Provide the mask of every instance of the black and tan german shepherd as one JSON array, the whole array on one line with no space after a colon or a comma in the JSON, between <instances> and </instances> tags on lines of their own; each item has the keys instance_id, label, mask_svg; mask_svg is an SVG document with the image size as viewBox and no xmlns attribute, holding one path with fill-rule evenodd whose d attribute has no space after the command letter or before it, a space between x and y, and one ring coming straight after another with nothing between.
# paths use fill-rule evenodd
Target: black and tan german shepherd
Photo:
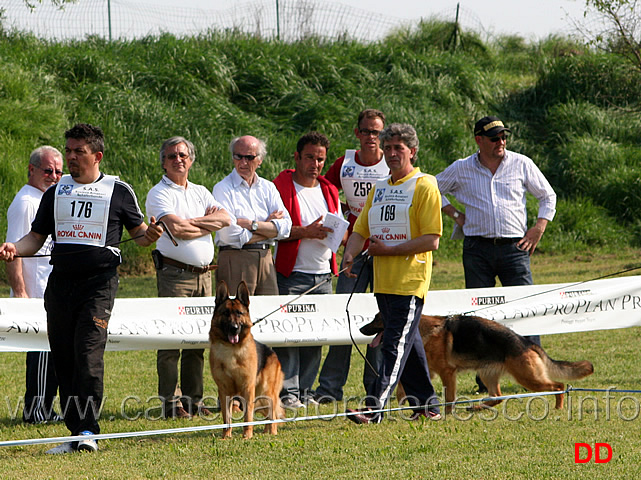
<instances>
[{"instance_id":1,"label":"black and tan german shepherd","mask_svg":"<svg viewBox=\"0 0 641 480\"><path fill-rule=\"evenodd\" d=\"M456 401L456 376L459 371L470 370L476 371L488 389L488 395L494 397L501 396L499 380L504 374L511 374L520 385L534 392L564 390L564 384L556 380L564 381L581 379L593 373L593 365L587 361L572 362L552 360L541 347L499 323L479 317L458 315L448 316L433 316L421 315L419 327L430 371L439 374L445 390L446 411L450 412L452 408L451 402ZM371 322L359 330L365 335L374 335L384 330L384 322L379 312ZM499 404L502 400L492 400L471 408L478 409ZM400 382L396 392L400 403L406 397ZM563 408L563 395L556 395L556 409Z\"/></svg>"},{"instance_id":2,"label":"black and tan german shepherd","mask_svg":"<svg viewBox=\"0 0 641 480\"><path fill-rule=\"evenodd\" d=\"M251 331L252 323L249 312L249 291L244 281L239 284L235 299L230 299L227 284L223 280L217 284L215 306L209 334L210 346L210 366L212 375L217 385L223 422L231 425L231 411L234 398L240 399L244 412L244 422L252 422L255 410L271 420L283 418L284 412L280 404L279 394L281 390L284 377L279 360L272 349L254 339ZM265 426L265 433L277 434L277 424L271 423ZM243 438L251 438L253 434L253 426L244 426ZM231 427L223 430L223 438L231 438Z\"/></svg>"}]
</instances>

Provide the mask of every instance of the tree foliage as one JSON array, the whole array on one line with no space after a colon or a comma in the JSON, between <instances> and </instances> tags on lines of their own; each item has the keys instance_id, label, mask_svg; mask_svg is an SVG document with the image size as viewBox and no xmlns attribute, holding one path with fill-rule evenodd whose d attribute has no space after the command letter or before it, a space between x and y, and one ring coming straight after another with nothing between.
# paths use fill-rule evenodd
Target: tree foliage
<instances>
[{"instance_id":1,"label":"tree foliage","mask_svg":"<svg viewBox=\"0 0 641 480\"><path fill-rule=\"evenodd\" d=\"M604 49L609 52L620 54L629 60L641 72L641 7L637 0L585 0L586 9L583 17L591 23L586 22L578 28L588 39L591 44Z\"/></svg>"}]
</instances>

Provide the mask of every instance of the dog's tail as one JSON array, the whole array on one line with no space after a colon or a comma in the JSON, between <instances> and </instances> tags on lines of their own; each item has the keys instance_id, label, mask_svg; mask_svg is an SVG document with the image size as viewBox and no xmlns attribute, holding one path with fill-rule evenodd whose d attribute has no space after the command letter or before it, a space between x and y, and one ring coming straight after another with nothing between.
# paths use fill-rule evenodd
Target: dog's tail
<instances>
[{"instance_id":1,"label":"dog's tail","mask_svg":"<svg viewBox=\"0 0 641 480\"><path fill-rule=\"evenodd\" d=\"M537 351L541 357L545 364L550 378L560 381L578 380L592 374L594 370L592 363L586 360L573 362L554 360L548 356L542 348L535 346Z\"/></svg>"}]
</instances>

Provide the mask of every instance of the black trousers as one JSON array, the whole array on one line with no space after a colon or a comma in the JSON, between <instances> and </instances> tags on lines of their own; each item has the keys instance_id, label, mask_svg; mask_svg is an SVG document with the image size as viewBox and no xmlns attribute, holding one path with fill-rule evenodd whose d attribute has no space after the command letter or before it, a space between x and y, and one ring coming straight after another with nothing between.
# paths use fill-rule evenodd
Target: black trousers
<instances>
[{"instance_id":1,"label":"black trousers","mask_svg":"<svg viewBox=\"0 0 641 480\"><path fill-rule=\"evenodd\" d=\"M49 352L39 351L35 351L26 353L26 388L24 401L23 420L29 423L39 423L54 420L56 416L53 405L58 389L58 384L54 368L53 361Z\"/></svg>"},{"instance_id":2,"label":"black trousers","mask_svg":"<svg viewBox=\"0 0 641 480\"><path fill-rule=\"evenodd\" d=\"M50 275L45 295L45 308L47 312L48 337L59 385L61 407L66 426L73 436L87 430L95 434L100 433L98 418L103 398L104 354L107 337L107 327L111 314L118 285L117 269L104 270L94 275L83 276L57 273L55 269Z\"/></svg>"}]
</instances>

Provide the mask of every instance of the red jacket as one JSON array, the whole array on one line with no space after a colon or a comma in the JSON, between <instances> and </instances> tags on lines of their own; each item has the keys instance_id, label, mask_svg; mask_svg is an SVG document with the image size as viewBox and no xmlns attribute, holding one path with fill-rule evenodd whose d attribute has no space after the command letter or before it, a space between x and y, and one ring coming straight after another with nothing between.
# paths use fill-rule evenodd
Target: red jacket
<instances>
[{"instance_id":1,"label":"red jacket","mask_svg":"<svg viewBox=\"0 0 641 480\"><path fill-rule=\"evenodd\" d=\"M290 214L293 226L301 226L300 208L297 198L292 176L294 169L286 169L279 174L273 182L277 188L282 198L284 204ZM291 274L295 265L301 239L290 241L279 241L276 259L275 262L276 270L287 277ZM326 180L323 176L319 176L318 179L320 183L322 192L331 213L338 214L340 204L338 191L336 187ZM338 270L336 260L336 255L332 252L331 263L331 271L336 275Z\"/></svg>"}]
</instances>

